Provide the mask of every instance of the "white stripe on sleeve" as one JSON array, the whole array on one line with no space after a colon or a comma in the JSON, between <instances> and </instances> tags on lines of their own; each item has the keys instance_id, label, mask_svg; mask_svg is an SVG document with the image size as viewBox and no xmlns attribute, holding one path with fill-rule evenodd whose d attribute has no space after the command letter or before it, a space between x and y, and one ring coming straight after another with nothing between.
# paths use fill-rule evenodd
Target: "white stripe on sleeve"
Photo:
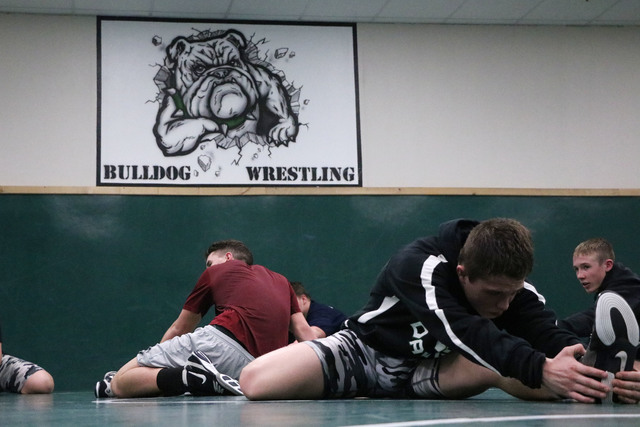
<instances>
[{"instance_id":1,"label":"white stripe on sleeve","mask_svg":"<svg viewBox=\"0 0 640 427\"><path fill-rule=\"evenodd\" d=\"M433 272L438 265L443 262L448 262L442 254L437 257L430 255L425 261L421 273L421 279L422 285L425 290L425 296L426 302L430 310L433 310L442 323L448 336L455 345L470 355L481 365L499 374L499 372L459 339L452 329L442 309L439 309L435 294L435 287L433 284Z\"/></svg>"}]
</instances>

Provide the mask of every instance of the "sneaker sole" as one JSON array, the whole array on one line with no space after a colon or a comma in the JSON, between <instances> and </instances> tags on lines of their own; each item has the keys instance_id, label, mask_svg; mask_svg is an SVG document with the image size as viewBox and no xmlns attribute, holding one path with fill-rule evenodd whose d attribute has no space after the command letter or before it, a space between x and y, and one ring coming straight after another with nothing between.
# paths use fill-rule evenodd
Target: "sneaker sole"
<instances>
[{"instance_id":1,"label":"sneaker sole","mask_svg":"<svg viewBox=\"0 0 640 427\"><path fill-rule=\"evenodd\" d=\"M244 395L240 388L238 381L225 374L219 374L217 378L220 384L226 389L235 395L240 395L238 396Z\"/></svg>"},{"instance_id":2,"label":"sneaker sole","mask_svg":"<svg viewBox=\"0 0 640 427\"><path fill-rule=\"evenodd\" d=\"M605 292L599 296L596 306L596 312L595 316L596 320L595 325L596 332L600 340L604 345L609 346L616 340L616 332L613 326L611 311L615 308L621 315L625 323L628 341L634 346L638 346L640 339L640 330L633 311L624 298L617 294L612 292Z\"/></svg>"},{"instance_id":3,"label":"sneaker sole","mask_svg":"<svg viewBox=\"0 0 640 427\"><path fill-rule=\"evenodd\" d=\"M107 385L105 388L103 393L101 393L101 386L103 385L104 381L104 380L96 383L94 393L96 398L111 398L115 397L110 391L110 387Z\"/></svg>"},{"instance_id":4,"label":"sneaker sole","mask_svg":"<svg viewBox=\"0 0 640 427\"><path fill-rule=\"evenodd\" d=\"M596 303L595 324L595 331L598 338L602 344L608 347L612 345L619 339L625 339L636 349L640 341L640 330L634 312L624 298L618 294L613 292L604 292L598 298ZM626 369L629 362L635 360L635 354L628 354L626 350L621 350L613 356L620 362L620 369L615 371L622 371ZM613 315L614 309L622 318L626 332L626 337L624 335L617 337L613 322ZM617 396L610 391L606 398L599 403L610 403L618 401ZM615 372L607 372L608 378L602 382L610 387L615 376Z\"/></svg>"},{"instance_id":5,"label":"sneaker sole","mask_svg":"<svg viewBox=\"0 0 640 427\"><path fill-rule=\"evenodd\" d=\"M208 357L201 351L197 350L194 353L200 360L204 367L214 374L219 384L225 389L235 395L240 396L244 395L240 388L239 384L236 380L229 376L225 374L221 374L215 367Z\"/></svg>"}]
</instances>

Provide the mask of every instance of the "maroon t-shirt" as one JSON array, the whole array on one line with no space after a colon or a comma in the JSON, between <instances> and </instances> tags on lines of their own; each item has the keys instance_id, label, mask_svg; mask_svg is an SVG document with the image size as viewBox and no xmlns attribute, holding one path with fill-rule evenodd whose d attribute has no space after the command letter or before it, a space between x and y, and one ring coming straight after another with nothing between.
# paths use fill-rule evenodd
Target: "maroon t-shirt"
<instances>
[{"instance_id":1,"label":"maroon t-shirt","mask_svg":"<svg viewBox=\"0 0 640 427\"><path fill-rule=\"evenodd\" d=\"M215 306L215 316L210 324L222 326L231 332L245 347L250 354L255 357L287 345L290 319L291 315L300 311L296 296L287 278L260 265L250 265L238 260L230 260L221 264L214 265L206 269L185 302L183 309L205 316L211 306Z\"/></svg>"}]
</instances>

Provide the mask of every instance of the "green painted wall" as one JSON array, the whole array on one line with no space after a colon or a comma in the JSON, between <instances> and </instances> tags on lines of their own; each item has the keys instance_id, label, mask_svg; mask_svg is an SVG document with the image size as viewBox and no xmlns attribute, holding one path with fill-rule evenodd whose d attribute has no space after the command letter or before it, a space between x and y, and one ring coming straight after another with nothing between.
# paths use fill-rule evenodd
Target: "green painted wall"
<instances>
[{"instance_id":1,"label":"green painted wall","mask_svg":"<svg viewBox=\"0 0 640 427\"><path fill-rule=\"evenodd\" d=\"M571 253L578 241L601 235L614 243L618 260L639 272L640 197L422 196L206 196L22 195L0 194L0 319L3 331L3 350L40 364L55 376L57 391L90 390L106 371L116 369L135 356L137 351L157 342L179 312L186 297L204 268L204 251L215 239L234 238L245 241L254 252L255 261L305 284L315 298L350 313L361 307L380 268L396 249L415 238L433 233L440 222L459 217L482 219L498 216L515 217L533 230L536 247L536 264L531 279L547 298L548 305L563 317L592 303L576 281L571 266Z\"/></svg>"}]
</instances>

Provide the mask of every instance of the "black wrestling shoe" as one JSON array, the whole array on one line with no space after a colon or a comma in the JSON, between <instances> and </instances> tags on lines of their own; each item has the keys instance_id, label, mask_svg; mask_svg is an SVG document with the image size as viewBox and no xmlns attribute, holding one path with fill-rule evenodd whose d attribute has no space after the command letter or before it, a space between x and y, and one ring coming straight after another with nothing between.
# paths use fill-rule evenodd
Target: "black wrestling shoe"
<instances>
[{"instance_id":1,"label":"black wrestling shoe","mask_svg":"<svg viewBox=\"0 0 640 427\"><path fill-rule=\"evenodd\" d=\"M609 372L609 378L601 381L610 386L615 374L620 371L631 371L633 367L640 339L640 330L634 312L625 300L615 292L604 292L597 298L595 313L595 324L586 353L582 359L582 363ZM602 402L618 401L616 396L610 393Z\"/></svg>"},{"instance_id":2,"label":"black wrestling shoe","mask_svg":"<svg viewBox=\"0 0 640 427\"><path fill-rule=\"evenodd\" d=\"M117 371L108 371L104 376L103 380L97 382L95 388L94 393L96 398L102 398L115 397L111 389L111 382L113 378Z\"/></svg>"},{"instance_id":3,"label":"black wrestling shoe","mask_svg":"<svg viewBox=\"0 0 640 427\"><path fill-rule=\"evenodd\" d=\"M183 383L191 394L196 395L243 395L238 382L229 376L219 372L207 356L202 352L197 349L189 358L183 370Z\"/></svg>"}]
</instances>

